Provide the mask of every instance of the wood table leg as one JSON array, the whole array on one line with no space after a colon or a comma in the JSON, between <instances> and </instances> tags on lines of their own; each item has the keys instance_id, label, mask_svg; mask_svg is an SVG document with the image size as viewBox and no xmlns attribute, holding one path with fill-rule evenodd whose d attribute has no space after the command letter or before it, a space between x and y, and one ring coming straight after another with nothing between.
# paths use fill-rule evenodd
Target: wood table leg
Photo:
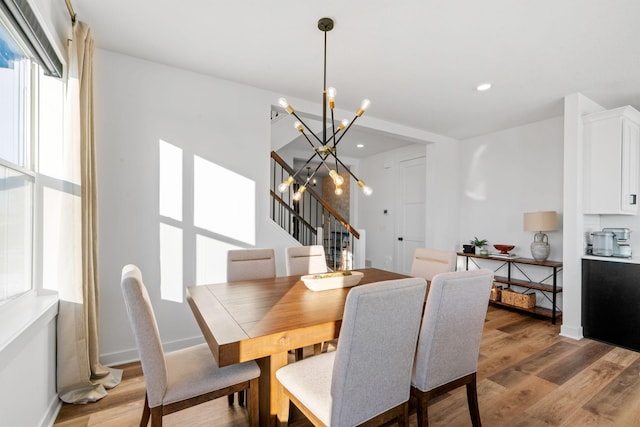
<instances>
[{"instance_id":1,"label":"wood table leg","mask_svg":"<svg viewBox=\"0 0 640 427\"><path fill-rule=\"evenodd\" d=\"M276 410L277 420L277 426L287 426L289 418L289 398L281 391L282 387L275 377L275 372L281 367L286 365L288 361L287 352L282 353L278 353L271 356L271 408Z\"/></svg>"},{"instance_id":2,"label":"wood table leg","mask_svg":"<svg viewBox=\"0 0 640 427\"><path fill-rule=\"evenodd\" d=\"M261 370L260 381L260 426L270 426L287 425L289 414L289 399L280 392L280 386L275 376L275 372L281 367L287 364L287 352L273 354L269 357L265 357L257 360ZM278 420L282 420L279 425Z\"/></svg>"}]
</instances>

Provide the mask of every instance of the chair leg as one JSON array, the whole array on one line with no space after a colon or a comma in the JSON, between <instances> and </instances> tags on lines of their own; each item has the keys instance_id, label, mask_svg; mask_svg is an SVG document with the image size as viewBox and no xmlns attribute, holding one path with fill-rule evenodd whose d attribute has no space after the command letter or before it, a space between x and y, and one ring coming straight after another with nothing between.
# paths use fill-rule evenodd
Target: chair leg
<instances>
[{"instance_id":1,"label":"chair leg","mask_svg":"<svg viewBox=\"0 0 640 427\"><path fill-rule=\"evenodd\" d=\"M243 390L238 392L238 404L241 406L245 406L245 391Z\"/></svg>"},{"instance_id":2,"label":"chair leg","mask_svg":"<svg viewBox=\"0 0 640 427\"><path fill-rule=\"evenodd\" d=\"M416 391L416 393L411 393L414 395L416 403L416 412L418 424L418 427L428 427L428 397L419 391Z\"/></svg>"},{"instance_id":3,"label":"chair leg","mask_svg":"<svg viewBox=\"0 0 640 427\"><path fill-rule=\"evenodd\" d=\"M150 416L151 411L148 404L148 398L145 392L145 400L144 404L142 417L140 423L140 427L146 427L148 424Z\"/></svg>"},{"instance_id":4,"label":"chair leg","mask_svg":"<svg viewBox=\"0 0 640 427\"><path fill-rule=\"evenodd\" d=\"M162 421L163 414L163 410L162 406L156 406L158 407L151 408L151 427L162 427L163 419Z\"/></svg>"},{"instance_id":5,"label":"chair leg","mask_svg":"<svg viewBox=\"0 0 640 427\"><path fill-rule=\"evenodd\" d=\"M234 404L234 393L232 393L227 396L228 398L228 405L231 406Z\"/></svg>"},{"instance_id":6,"label":"chair leg","mask_svg":"<svg viewBox=\"0 0 640 427\"><path fill-rule=\"evenodd\" d=\"M466 384L467 396L468 404L472 423L473 427L481 427L481 422L478 402L477 395L477 390L476 377L474 373L472 380Z\"/></svg>"}]
</instances>

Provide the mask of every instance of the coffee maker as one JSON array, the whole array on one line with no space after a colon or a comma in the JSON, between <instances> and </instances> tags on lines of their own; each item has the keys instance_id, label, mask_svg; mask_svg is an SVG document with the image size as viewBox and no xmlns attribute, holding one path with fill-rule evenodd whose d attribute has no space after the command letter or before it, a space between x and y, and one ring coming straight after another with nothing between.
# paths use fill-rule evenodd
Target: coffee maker
<instances>
[{"instance_id":1,"label":"coffee maker","mask_svg":"<svg viewBox=\"0 0 640 427\"><path fill-rule=\"evenodd\" d=\"M632 258L632 251L630 243L630 236L631 230L627 228L603 228L602 232L613 233L613 251L612 256L616 257L627 258Z\"/></svg>"}]
</instances>

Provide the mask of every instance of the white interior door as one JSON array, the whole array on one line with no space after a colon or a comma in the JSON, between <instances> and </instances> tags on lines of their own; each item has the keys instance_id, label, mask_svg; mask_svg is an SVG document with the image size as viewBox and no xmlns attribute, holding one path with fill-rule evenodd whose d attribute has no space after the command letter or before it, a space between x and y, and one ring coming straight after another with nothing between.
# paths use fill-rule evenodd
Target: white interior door
<instances>
[{"instance_id":1,"label":"white interior door","mask_svg":"<svg viewBox=\"0 0 640 427\"><path fill-rule=\"evenodd\" d=\"M398 169L399 177L398 188L399 204L396 266L396 271L405 274L410 274L413 255L416 248L425 246L425 229L426 167L425 156L401 161Z\"/></svg>"}]
</instances>

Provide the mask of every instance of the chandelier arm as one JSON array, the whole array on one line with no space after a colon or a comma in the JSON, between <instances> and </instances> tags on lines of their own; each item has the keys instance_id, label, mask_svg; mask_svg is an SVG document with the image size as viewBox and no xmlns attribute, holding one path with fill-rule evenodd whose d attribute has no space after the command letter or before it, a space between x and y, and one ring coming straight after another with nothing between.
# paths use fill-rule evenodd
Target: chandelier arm
<instances>
[{"instance_id":1,"label":"chandelier arm","mask_svg":"<svg viewBox=\"0 0 640 427\"><path fill-rule=\"evenodd\" d=\"M314 151L314 154L305 162L303 166L298 169L298 170L291 176L295 178L302 170L306 168L306 167L311 161L315 156L317 156L321 157L318 153ZM319 164L318 168L320 166Z\"/></svg>"},{"instance_id":2,"label":"chandelier arm","mask_svg":"<svg viewBox=\"0 0 640 427\"><path fill-rule=\"evenodd\" d=\"M315 152L317 148L310 139L306 133L302 133L302 134L309 143L313 149Z\"/></svg>"},{"instance_id":3,"label":"chandelier arm","mask_svg":"<svg viewBox=\"0 0 640 427\"><path fill-rule=\"evenodd\" d=\"M357 120L359 116L357 115L356 114L354 118L345 129L337 140L334 145L334 147L338 145L338 144L346 134L355 121Z\"/></svg>"},{"instance_id":4,"label":"chandelier arm","mask_svg":"<svg viewBox=\"0 0 640 427\"><path fill-rule=\"evenodd\" d=\"M322 165L322 163L319 163L317 167L315 169L313 173L306 177L305 187L308 184L315 175L319 169Z\"/></svg>"},{"instance_id":5,"label":"chandelier arm","mask_svg":"<svg viewBox=\"0 0 640 427\"><path fill-rule=\"evenodd\" d=\"M298 115L294 112L292 113L296 118L307 130L311 135L313 135L316 140L322 145L323 145L322 141L318 137ZM316 147L312 144L313 147L315 148Z\"/></svg>"},{"instance_id":6,"label":"chandelier arm","mask_svg":"<svg viewBox=\"0 0 640 427\"><path fill-rule=\"evenodd\" d=\"M334 111L335 110L331 109L331 119L332 133L332 137L329 139L334 141L333 144L334 152L337 159L336 143L335 134L336 136L335 128L334 115ZM336 161L335 170L339 173L338 165ZM329 143L327 140L327 144Z\"/></svg>"}]
</instances>

